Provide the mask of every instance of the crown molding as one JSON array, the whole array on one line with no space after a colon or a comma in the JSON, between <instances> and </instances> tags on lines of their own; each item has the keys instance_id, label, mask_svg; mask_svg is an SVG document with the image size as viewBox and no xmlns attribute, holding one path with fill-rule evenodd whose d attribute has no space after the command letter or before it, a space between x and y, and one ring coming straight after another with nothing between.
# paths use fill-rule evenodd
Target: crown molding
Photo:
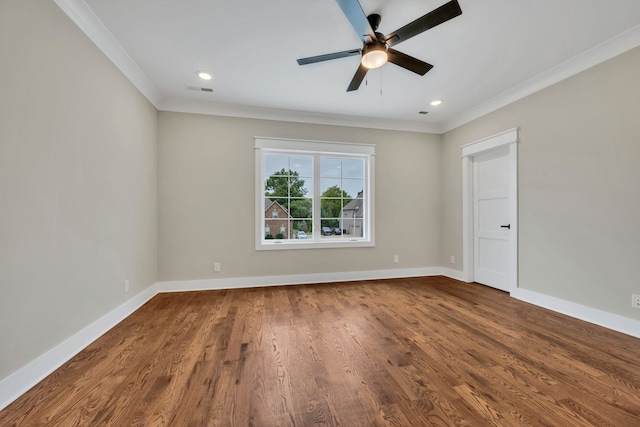
<instances>
[{"instance_id":1,"label":"crown molding","mask_svg":"<svg viewBox=\"0 0 640 427\"><path fill-rule=\"evenodd\" d=\"M615 57L636 47L640 46L640 24L576 56L501 94L448 120L441 122L441 132L445 133L456 128L508 105L579 73Z\"/></svg>"},{"instance_id":2,"label":"crown molding","mask_svg":"<svg viewBox=\"0 0 640 427\"><path fill-rule=\"evenodd\" d=\"M103 53L157 109L161 101L162 97L160 92L142 71L134 61L88 5L82 0L53 0L57 5Z\"/></svg>"},{"instance_id":3,"label":"crown molding","mask_svg":"<svg viewBox=\"0 0 640 427\"><path fill-rule=\"evenodd\" d=\"M53 0L58 6L112 62L151 103L157 110L166 111L235 117L327 125L416 132L425 133L440 133L440 126L417 121L408 121L346 115L328 114L267 108L244 105L216 103L195 100L163 99L161 93L143 72L84 0Z\"/></svg>"},{"instance_id":4,"label":"crown molding","mask_svg":"<svg viewBox=\"0 0 640 427\"><path fill-rule=\"evenodd\" d=\"M517 101L634 48L640 46L640 24L632 28L497 96L449 119L436 122L429 122L394 120L379 118L285 110L234 104L226 104L192 100L163 99L161 93L142 71L84 0L53 0L154 106L157 110L224 116L339 126L358 127L376 129L442 134L447 132Z\"/></svg>"},{"instance_id":5,"label":"crown molding","mask_svg":"<svg viewBox=\"0 0 640 427\"><path fill-rule=\"evenodd\" d=\"M229 104L206 101L183 100L177 99L169 100L165 98L157 108L163 111L201 114L244 118L327 125L386 130L392 130L425 133L440 133L440 127L433 124L415 121L392 120L383 118L321 113L258 107L234 104Z\"/></svg>"}]
</instances>

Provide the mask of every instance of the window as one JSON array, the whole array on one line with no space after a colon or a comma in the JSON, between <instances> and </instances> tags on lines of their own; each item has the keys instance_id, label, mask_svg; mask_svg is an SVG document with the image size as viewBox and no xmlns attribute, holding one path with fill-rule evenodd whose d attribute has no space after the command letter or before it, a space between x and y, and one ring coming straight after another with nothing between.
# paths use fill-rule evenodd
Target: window
<instances>
[{"instance_id":1,"label":"window","mask_svg":"<svg viewBox=\"0 0 640 427\"><path fill-rule=\"evenodd\" d=\"M374 201L373 180L375 149L374 145L275 139L256 137L256 230L281 230L276 236L266 232L256 232L256 249L330 248L374 245Z\"/></svg>"}]
</instances>

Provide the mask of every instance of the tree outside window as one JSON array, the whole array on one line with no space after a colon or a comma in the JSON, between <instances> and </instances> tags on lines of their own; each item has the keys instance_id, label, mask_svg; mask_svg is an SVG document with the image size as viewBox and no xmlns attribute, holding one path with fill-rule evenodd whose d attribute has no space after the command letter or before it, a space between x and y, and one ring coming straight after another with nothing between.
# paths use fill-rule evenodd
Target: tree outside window
<instances>
[{"instance_id":1,"label":"tree outside window","mask_svg":"<svg viewBox=\"0 0 640 427\"><path fill-rule=\"evenodd\" d=\"M373 246L373 218L370 211L373 206L372 179L374 150L372 146L352 144L324 143L307 141L272 140L256 138L256 163L259 167L260 195L256 194L257 200L264 200L256 214L262 229L274 230L270 239L257 235L256 249L281 249L287 247L306 247ZM319 149L325 147L332 152L326 153ZM281 231L275 235L275 229Z\"/></svg>"}]
</instances>

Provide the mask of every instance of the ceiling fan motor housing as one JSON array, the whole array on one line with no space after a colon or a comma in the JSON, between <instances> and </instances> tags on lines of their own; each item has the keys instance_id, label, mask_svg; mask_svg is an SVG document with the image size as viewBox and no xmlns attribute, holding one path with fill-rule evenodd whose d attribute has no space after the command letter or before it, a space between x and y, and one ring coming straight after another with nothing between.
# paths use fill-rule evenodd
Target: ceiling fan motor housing
<instances>
[{"instance_id":1,"label":"ceiling fan motor housing","mask_svg":"<svg viewBox=\"0 0 640 427\"><path fill-rule=\"evenodd\" d=\"M376 31L380 24L381 20L381 15L377 14L372 14L366 17L370 25L374 32Z\"/></svg>"}]
</instances>

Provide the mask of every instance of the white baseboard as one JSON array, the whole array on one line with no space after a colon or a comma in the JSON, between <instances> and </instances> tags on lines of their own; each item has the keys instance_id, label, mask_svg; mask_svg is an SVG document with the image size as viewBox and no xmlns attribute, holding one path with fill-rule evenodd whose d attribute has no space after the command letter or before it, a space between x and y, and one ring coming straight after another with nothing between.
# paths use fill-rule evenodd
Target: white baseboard
<instances>
[{"instance_id":1,"label":"white baseboard","mask_svg":"<svg viewBox=\"0 0 640 427\"><path fill-rule=\"evenodd\" d=\"M464 281L463 272L444 267L428 267L426 268L380 270L352 272L234 278L158 282L91 324L6 378L0 381L0 411L90 344L159 293L256 287L338 282L441 275L457 280ZM510 295L518 299L564 314L617 331L640 338L640 322L635 320L523 289L518 289Z\"/></svg>"},{"instance_id":2,"label":"white baseboard","mask_svg":"<svg viewBox=\"0 0 640 427\"><path fill-rule=\"evenodd\" d=\"M94 341L131 314L157 294L156 284L151 286L101 318L97 320L17 371L0 381L0 411L41 381Z\"/></svg>"},{"instance_id":3,"label":"white baseboard","mask_svg":"<svg viewBox=\"0 0 640 427\"><path fill-rule=\"evenodd\" d=\"M397 278L431 276L443 275L441 267L428 267L424 268L380 270L349 272L334 272L310 274L252 277L231 278L158 282L158 292L175 292L228 289L304 284L327 283L348 281L371 280Z\"/></svg>"},{"instance_id":4,"label":"white baseboard","mask_svg":"<svg viewBox=\"0 0 640 427\"><path fill-rule=\"evenodd\" d=\"M464 272L445 267L442 267L441 271L441 275L460 281L465 282Z\"/></svg>"},{"instance_id":5,"label":"white baseboard","mask_svg":"<svg viewBox=\"0 0 640 427\"><path fill-rule=\"evenodd\" d=\"M610 313L564 300L524 289L519 288L509 294L514 298L563 314L594 324L638 338L640 338L640 321Z\"/></svg>"},{"instance_id":6,"label":"white baseboard","mask_svg":"<svg viewBox=\"0 0 640 427\"><path fill-rule=\"evenodd\" d=\"M0 381L0 411L41 381L90 344L127 317L160 292L175 292L199 290L208 290L318 283L412 277L441 275L441 267L431 267L429 268L401 269L335 273L295 275L215 279L168 282L160 282L153 285L80 331L12 374Z\"/></svg>"}]
</instances>

